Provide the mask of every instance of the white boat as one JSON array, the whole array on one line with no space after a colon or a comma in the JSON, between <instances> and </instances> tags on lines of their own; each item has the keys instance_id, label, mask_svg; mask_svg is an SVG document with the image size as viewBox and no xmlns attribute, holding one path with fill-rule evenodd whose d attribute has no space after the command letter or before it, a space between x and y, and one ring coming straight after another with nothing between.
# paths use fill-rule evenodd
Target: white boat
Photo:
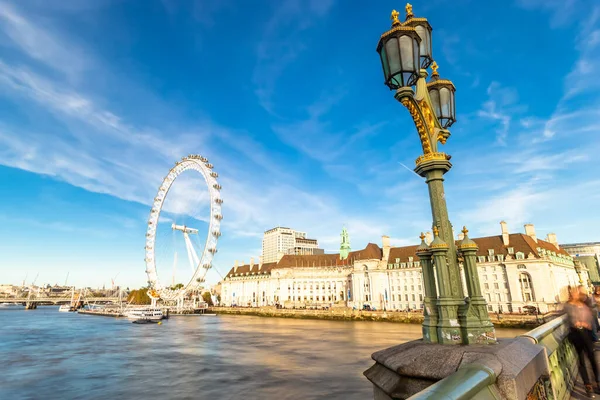
<instances>
[{"instance_id":1,"label":"white boat","mask_svg":"<svg viewBox=\"0 0 600 400\"><path fill-rule=\"evenodd\" d=\"M163 317L163 313L160 308L152 307L137 307L131 308L125 310L124 314L128 319L135 320L141 320L160 321Z\"/></svg>"},{"instance_id":2,"label":"white boat","mask_svg":"<svg viewBox=\"0 0 600 400\"><path fill-rule=\"evenodd\" d=\"M79 302L82 294L78 294L76 299L75 294L75 289L76 288L72 287L72 294L70 304L64 304L60 306L58 311L61 312L73 312L77 311Z\"/></svg>"},{"instance_id":3,"label":"white boat","mask_svg":"<svg viewBox=\"0 0 600 400\"><path fill-rule=\"evenodd\" d=\"M17 307L21 306L21 304L13 303L0 303L0 308Z\"/></svg>"}]
</instances>

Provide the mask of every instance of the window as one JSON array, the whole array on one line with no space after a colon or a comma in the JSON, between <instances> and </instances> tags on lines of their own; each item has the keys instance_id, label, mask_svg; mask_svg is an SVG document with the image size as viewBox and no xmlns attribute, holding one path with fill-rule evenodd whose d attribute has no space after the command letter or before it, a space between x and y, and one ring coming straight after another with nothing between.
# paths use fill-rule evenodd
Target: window
<instances>
[{"instance_id":1,"label":"window","mask_svg":"<svg viewBox=\"0 0 600 400\"><path fill-rule=\"evenodd\" d=\"M494 254L494 250L492 249L488 249L488 255L493 256Z\"/></svg>"},{"instance_id":2,"label":"window","mask_svg":"<svg viewBox=\"0 0 600 400\"><path fill-rule=\"evenodd\" d=\"M404 287L404 291L408 291L408 286L405 285Z\"/></svg>"},{"instance_id":3,"label":"window","mask_svg":"<svg viewBox=\"0 0 600 400\"><path fill-rule=\"evenodd\" d=\"M519 275L519 281L522 294L523 298L523 301L527 302L531 302L535 301L535 297L532 284L531 277L528 273L522 271Z\"/></svg>"},{"instance_id":4,"label":"window","mask_svg":"<svg viewBox=\"0 0 600 400\"><path fill-rule=\"evenodd\" d=\"M486 290L489 290L489 287L488 283L485 283L484 286Z\"/></svg>"},{"instance_id":5,"label":"window","mask_svg":"<svg viewBox=\"0 0 600 400\"><path fill-rule=\"evenodd\" d=\"M411 285L411 291L414 291L414 285Z\"/></svg>"},{"instance_id":6,"label":"window","mask_svg":"<svg viewBox=\"0 0 600 400\"><path fill-rule=\"evenodd\" d=\"M412 301L415 301L415 294L412 294Z\"/></svg>"},{"instance_id":7,"label":"window","mask_svg":"<svg viewBox=\"0 0 600 400\"><path fill-rule=\"evenodd\" d=\"M406 268L406 263L401 263L401 268Z\"/></svg>"},{"instance_id":8,"label":"window","mask_svg":"<svg viewBox=\"0 0 600 400\"><path fill-rule=\"evenodd\" d=\"M501 302L501 294L497 293L496 296L496 298L497 302Z\"/></svg>"},{"instance_id":9,"label":"window","mask_svg":"<svg viewBox=\"0 0 600 400\"><path fill-rule=\"evenodd\" d=\"M493 307L490 305L488 305L488 309L489 311L493 311Z\"/></svg>"},{"instance_id":10,"label":"window","mask_svg":"<svg viewBox=\"0 0 600 400\"><path fill-rule=\"evenodd\" d=\"M490 293L488 293L486 294L488 302L491 302L491 297Z\"/></svg>"},{"instance_id":11,"label":"window","mask_svg":"<svg viewBox=\"0 0 600 400\"><path fill-rule=\"evenodd\" d=\"M485 262L485 256L478 256L478 262L483 263Z\"/></svg>"},{"instance_id":12,"label":"window","mask_svg":"<svg viewBox=\"0 0 600 400\"><path fill-rule=\"evenodd\" d=\"M413 257L411 256L408 257L409 261L409 262L413 262Z\"/></svg>"},{"instance_id":13,"label":"window","mask_svg":"<svg viewBox=\"0 0 600 400\"><path fill-rule=\"evenodd\" d=\"M494 274L493 277L494 280L498 280L498 275L496 274Z\"/></svg>"},{"instance_id":14,"label":"window","mask_svg":"<svg viewBox=\"0 0 600 400\"><path fill-rule=\"evenodd\" d=\"M421 294L419 294L419 297L420 301L423 301L423 295Z\"/></svg>"},{"instance_id":15,"label":"window","mask_svg":"<svg viewBox=\"0 0 600 400\"><path fill-rule=\"evenodd\" d=\"M405 294L405 301L408 301L408 294Z\"/></svg>"},{"instance_id":16,"label":"window","mask_svg":"<svg viewBox=\"0 0 600 400\"><path fill-rule=\"evenodd\" d=\"M512 247L508 247L508 253L512 255L514 254L514 248Z\"/></svg>"},{"instance_id":17,"label":"window","mask_svg":"<svg viewBox=\"0 0 600 400\"><path fill-rule=\"evenodd\" d=\"M418 285L417 287L419 292L420 291L423 289L421 289L421 285Z\"/></svg>"},{"instance_id":18,"label":"window","mask_svg":"<svg viewBox=\"0 0 600 400\"><path fill-rule=\"evenodd\" d=\"M499 262L503 262L504 260L504 255L498 255L497 258Z\"/></svg>"},{"instance_id":19,"label":"window","mask_svg":"<svg viewBox=\"0 0 600 400\"><path fill-rule=\"evenodd\" d=\"M487 275L483 275L483 280L486 281L487 279Z\"/></svg>"},{"instance_id":20,"label":"window","mask_svg":"<svg viewBox=\"0 0 600 400\"><path fill-rule=\"evenodd\" d=\"M498 283L494 283L494 287L495 289L499 289L499 287Z\"/></svg>"},{"instance_id":21,"label":"window","mask_svg":"<svg viewBox=\"0 0 600 400\"><path fill-rule=\"evenodd\" d=\"M395 263L399 263L400 261L399 257L398 259L397 257L395 260Z\"/></svg>"},{"instance_id":22,"label":"window","mask_svg":"<svg viewBox=\"0 0 600 400\"><path fill-rule=\"evenodd\" d=\"M519 251L516 255L516 259L524 259L524 253L520 252Z\"/></svg>"}]
</instances>

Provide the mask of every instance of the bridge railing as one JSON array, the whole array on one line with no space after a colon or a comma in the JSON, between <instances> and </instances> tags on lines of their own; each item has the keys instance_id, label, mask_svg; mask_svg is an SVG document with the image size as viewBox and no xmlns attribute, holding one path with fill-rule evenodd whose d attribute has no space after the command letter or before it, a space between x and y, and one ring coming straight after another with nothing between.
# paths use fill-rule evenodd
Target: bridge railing
<instances>
[{"instance_id":1,"label":"bridge railing","mask_svg":"<svg viewBox=\"0 0 600 400\"><path fill-rule=\"evenodd\" d=\"M573 346L567 338L568 328L565 314L520 336L530 340L532 344L542 346L546 356L547 364L543 371L539 372L532 368L530 372L540 374L535 385L528 389L533 398L544 398L562 400L569 398L577 375L577 356ZM410 397L409 400L454 399L458 400L475 399L481 400L506 398L499 389L497 383L497 377L492 369L482 364L467 364L451 375L439 381L420 392Z\"/></svg>"}]
</instances>

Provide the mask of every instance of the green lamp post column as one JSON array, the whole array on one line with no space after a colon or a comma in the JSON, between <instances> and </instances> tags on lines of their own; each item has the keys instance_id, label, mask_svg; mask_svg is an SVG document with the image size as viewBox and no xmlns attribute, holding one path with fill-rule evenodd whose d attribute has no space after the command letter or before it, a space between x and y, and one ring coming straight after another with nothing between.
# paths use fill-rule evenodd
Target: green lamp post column
<instances>
[{"instance_id":1,"label":"green lamp post column","mask_svg":"<svg viewBox=\"0 0 600 400\"><path fill-rule=\"evenodd\" d=\"M437 280L439 288L439 296L437 301L438 307L437 338L437 342L441 344L463 344L461 328L459 321L459 308L464 308L465 300L453 295L449 264L450 256L449 252L450 248L446 242L440 238L438 229L434 226L433 230L434 234L434 239L429 246L433 256L433 262L436 268Z\"/></svg>"},{"instance_id":2,"label":"green lamp post column","mask_svg":"<svg viewBox=\"0 0 600 400\"><path fill-rule=\"evenodd\" d=\"M421 233L421 243L417 249L416 254L420 261L423 276L424 290L424 321L422 326L423 338L426 342L438 343L437 328L438 317L437 310L437 291L435 281L432 259L432 253L429 247L425 241L425 235Z\"/></svg>"},{"instance_id":3,"label":"green lamp post column","mask_svg":"<svg viewBox=\"0 0 600 400\"><path fill-rule=\"evenodd\" d=\"M496 337L494 327L489 317L486 302L482 294L476 262L476 255L478 248L475 242L468 237L468 230L463 226L464 239L460 242L458 248L462 255L464 262L464 269L467 288L469 296L466 306L466 311L461 317L461 327L464 345L473 343L482 344L496 343Z\"/></svg>"},{"instance_id":4,"label":"green lamp post column","mask_svg":"<svg viewBox=\"0 0 600 400\"><path fill-rule=\"evenodd\" d=\"M392 28L381 35L377 48L382 64L385 85L396 92L394 97L407 108L413 120L421 142L423 154L417 158L415 172L424 178L428 186L434 230L437 238L430 246L436 271L439 290L439 297L437 301L437 341L441 343L463 343L459 322L466 321L468 306L465 299L455 243L447 209L443 184L444 174L451 169L450 156L438 150L438 143L445 144L450 135L448 128L456 121L455 104L455 87L451 81L439 78L438 67L432 56L432 29L426 18L415 17L411 5L406 4L406 21L400 23L398 11L392 10ZM426 340L436 340L431 333L430 325L424 323L423 330ZM423 270L425 285L435 285L432 273L429 277ZM428 73L427 68L431 66L432 71L431 80L427 82ZM485 326L489 318L479 322ZM423 247L423 261L427 258ZM431 324L433 320L429 318L427 323ZM465 344L470 339L464 339Z\"/></svg>"}]
</instances>

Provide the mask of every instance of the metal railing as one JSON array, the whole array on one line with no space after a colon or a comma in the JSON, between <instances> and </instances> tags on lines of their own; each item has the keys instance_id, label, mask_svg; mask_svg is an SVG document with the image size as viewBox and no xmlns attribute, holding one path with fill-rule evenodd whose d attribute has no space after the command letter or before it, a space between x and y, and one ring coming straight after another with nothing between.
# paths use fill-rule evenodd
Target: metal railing
<instances>
[{"instance_id":1,"label":"metal railing","mask_svg":"<svg viewBox=\"0 0 600 400\"><path fill-rule=\"evenodd\" d=\"M571 342L567 339L568 329L565 314L532 330L520 336L529 339L534 343L544 347L548 361L549 377L538 377L547 382L544 390L549 394L549 398L560 400L569 399L577 374L577 357ZM460 368L453 374L439 381L420 392L410 397L409 400L433 400L441 399L465 400L470 399L487 400L502 398L495 384L497 378L494 371L484 365L473 363Z\"/></svg>"}]
</instances>

